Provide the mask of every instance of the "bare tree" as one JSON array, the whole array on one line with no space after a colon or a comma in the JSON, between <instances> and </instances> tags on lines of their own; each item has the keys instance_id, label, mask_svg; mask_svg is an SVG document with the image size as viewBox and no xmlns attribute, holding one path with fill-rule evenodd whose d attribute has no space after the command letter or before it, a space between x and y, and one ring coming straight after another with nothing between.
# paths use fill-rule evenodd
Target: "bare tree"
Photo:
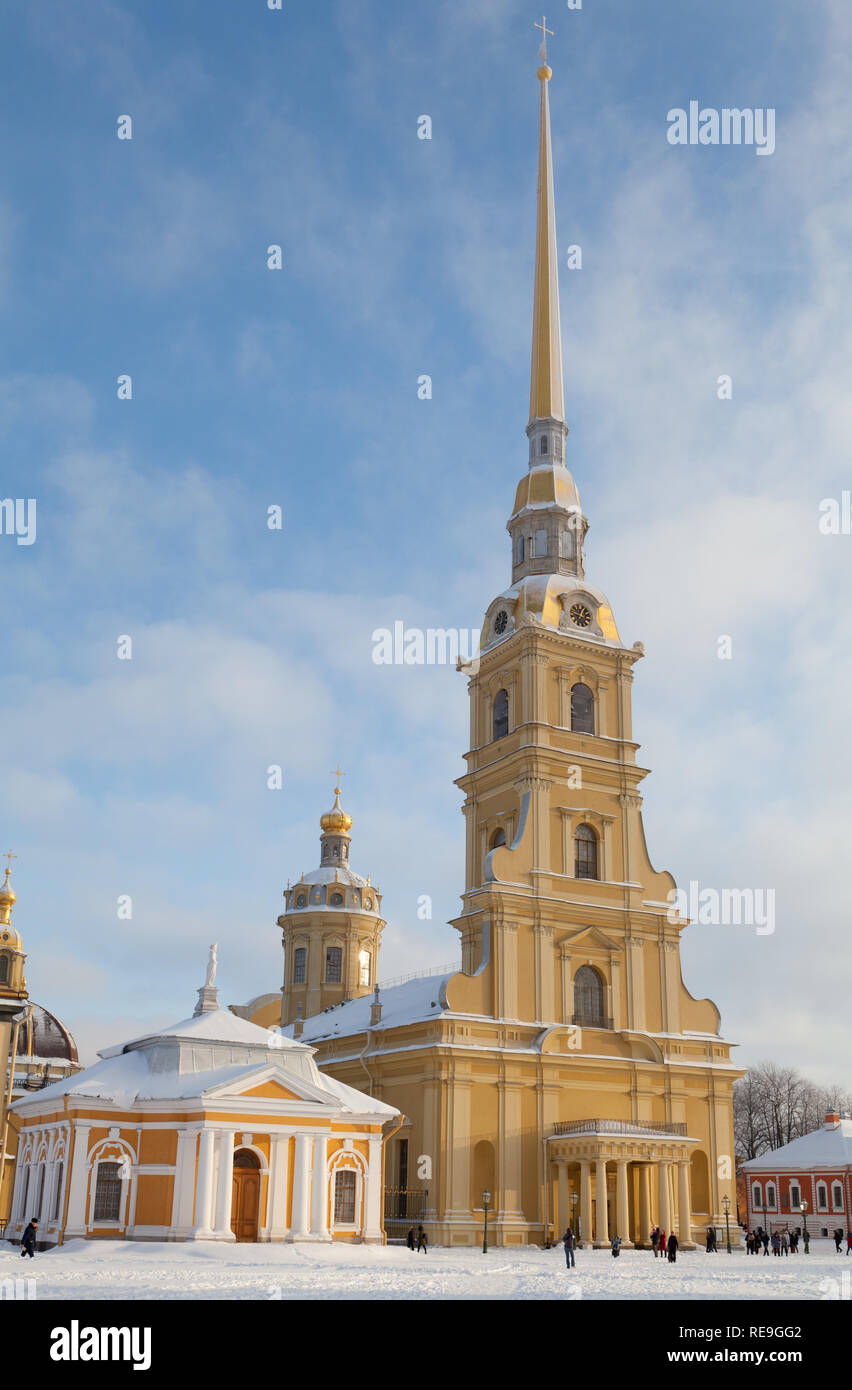
<instances>
[{"instance_id":1,"label":"bare tree","mask_svg":"<svg viewBox=\"0 0 852 1390\"><path fill-rule=\"evenodd\" d=\"M734 1084L734 1125L736 1154L743 1159L753 1158L783 1145L820 1127L827 1112L834 1110L843 1113L852 1110L852 1097L839 1086L819 1087L805 1078L795 1068L781 1067L769 1061L763 1061L750 1069L745 1076Z\"/></svg>"}]
</instances>

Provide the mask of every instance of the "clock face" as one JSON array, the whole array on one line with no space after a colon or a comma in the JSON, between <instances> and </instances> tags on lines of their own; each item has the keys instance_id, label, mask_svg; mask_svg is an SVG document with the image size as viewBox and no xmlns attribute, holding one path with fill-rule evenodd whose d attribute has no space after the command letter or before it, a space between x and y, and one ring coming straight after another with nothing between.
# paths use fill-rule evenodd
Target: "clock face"
<instances>
[{"instance_id":1,"label":"clock face","mask_svg":"<svg viewBox=\"0 0 852 1390\"><path fill-rule=\"evenodd\" d=\"M589 626L592 620L592 615L588 607L581 603L575 603L570 607L569 614L572 622L577 626L581 628L585 628Z\"/></svg>"},{"instance_id":2,"label":"clock face","mask_svg":"<svg viewBox=\"0 0 852 1390\"><path fill-rule=\"evenodd\" d=\"M508 624L508 615L505 610L500 610L497 615L494 622L494 629L496 634L500 635L505 632Z\"/></svg>"},{"instance_id":3,"label":"clock face","mask_svg":"<svg viewBox=\"0 0 852 1390\"><path fill-rule=\"evenodd\" d=\"M343 905L343 897L340 893L336 893L331 895L331 905L338 906Z\"/></svg>"}]
</instances>

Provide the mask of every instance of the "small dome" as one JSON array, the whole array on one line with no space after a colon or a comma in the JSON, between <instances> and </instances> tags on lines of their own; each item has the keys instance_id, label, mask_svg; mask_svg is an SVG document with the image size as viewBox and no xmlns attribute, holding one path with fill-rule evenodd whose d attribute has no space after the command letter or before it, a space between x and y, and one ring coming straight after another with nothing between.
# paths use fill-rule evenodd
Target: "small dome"
<instances>
[{"instance_id":1,"label":"small dome","mask_svg":"<svg viewBox=\"0 0 852 1390\"><path fill-rule=\"evenodd\" d=\"M348 834L353 822L351 817L340 808L340 798L341 790L338 785L335 789L335 802L333 808L321 816L320 821L321 827L324 833Z\"/></svg>"},{"instance_id":2,"label":"small dome","mask_svg":"<svg viewBox=\"0 0 852 1390\"><path fill-rule=\"evenodd\" d=\"M33 1056L43 1060L58 1060L78 1062L78 1052L74 1039L64 1024L48 1011L38 1004L34 1004L32 1012L19 1029L17 1055L21 1057Z\"/></svg>"},{"instance_id":3,"label":"small dome","mask_svg":"<svg viewBox=\"0 0 852 1390\"><path fill-rule=\"evenodd\" d=\"M12 867L7 866L5 870L5 880L0 891L0 923L6 925L10 923L12 908L18 899L9 882Z\"/></svg>"}]
</instances>

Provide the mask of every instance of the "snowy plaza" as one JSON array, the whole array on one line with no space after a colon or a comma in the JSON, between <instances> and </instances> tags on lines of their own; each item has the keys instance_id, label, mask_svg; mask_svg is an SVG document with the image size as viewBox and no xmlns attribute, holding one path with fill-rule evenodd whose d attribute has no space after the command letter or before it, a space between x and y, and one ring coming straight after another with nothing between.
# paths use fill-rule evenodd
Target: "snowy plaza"
<instances>
[{"instance_id":1,"label":"snowy plaza","mask_svg":"<svg viewBox=\"0 0 852 1390\"><path fill-rule=\"evenodd\" d=\"M16 1297L42 1300L207 1299L276 1300L316 1299L483 1300L619 1299L642 1300L852 1300L852 1258L836 1254L832 1242L813 1241L810 1256L750 1257L739 1251L708 1255L702 1250L681 1252L675 1265L654 1257L649 1250L626 1250L615 1260L607 1250L580 1250L575 1270L567 1271L562 1247L546 1250L533 1247L491 1250L432 1248L425 1256L400 1246L241 1244L225 1247L213 1242L172 1243L88 1242L78 1239L23 1261L16 1246L0 1243L0 1287L6 1298L17 1295L8 1281L25 1280Z\"/></svg>"}]
</instances>

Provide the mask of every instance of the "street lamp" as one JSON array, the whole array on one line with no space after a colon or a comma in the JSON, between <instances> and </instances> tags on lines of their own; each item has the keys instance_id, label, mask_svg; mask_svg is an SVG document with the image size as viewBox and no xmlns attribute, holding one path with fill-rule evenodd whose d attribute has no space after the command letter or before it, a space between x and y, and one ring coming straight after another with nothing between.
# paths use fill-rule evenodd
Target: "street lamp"
<instances>
[{"instance_id":1,"label":"street lamp","mask_svg":"<svg viewBox=\"0 0 852 1390\"><path fill-rule=\"evenodd\" d=\"M809 1256L809 1233L808 1233L806 1216L808 1205L807 1201L803 1200L800 1205L800 1210L803 1216L803 1231L804 1253Z\"/></svg>"},{"instance_id":2,"label":"street lamp","mask_svg":"<svg viewBox=\"0 0 852 1390\"><path fill-rule=\"evenodd\" d=\"M483 1254L487 1254L487 1222L488 1210L492 1195L489 1190L484 1190L482 1196L484 1211L484 1224L483 1247Z\"/></svg>"},{"instance_id":3,"label":"street lamp","mask_svg":"<svg viewBox=\"0 0 852 1390\"><path fill-rule=\"evenodd\" d=\"M722 1201L726 1219L726 1243L727 1253L732 1253L729 1225L729 1215L731 1204L730 1199L727 1194L723 1196Z\"/></svg>"}]
</instances>

